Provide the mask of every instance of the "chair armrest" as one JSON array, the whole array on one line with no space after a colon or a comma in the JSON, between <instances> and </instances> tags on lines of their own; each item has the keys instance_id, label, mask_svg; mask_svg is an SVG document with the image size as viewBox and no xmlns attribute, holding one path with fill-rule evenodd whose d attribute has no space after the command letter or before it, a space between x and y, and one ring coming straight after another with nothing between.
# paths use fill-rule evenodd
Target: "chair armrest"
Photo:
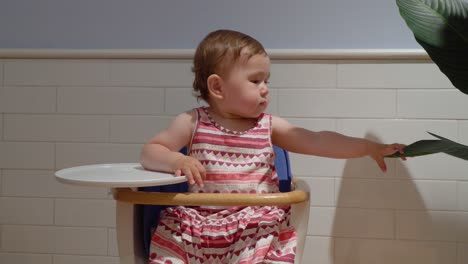
<instances>
[{"instance_id":1,"label":"chair armrest","mask_svg":"<svg viewBox=\"0 0 468 264\"><path fill-rule=\"evenodd\" d=\"M308 193L302 190L295 190L290 192L276 193L249 194L215 193L181 193L159 192L148 192L136 191L129 188L116 188L114 191L114 198L119 201L137 204L173 205L198 206L248 206L287 205L300 203L306 201L308 198Z\"/></svg>"}]
</instances>

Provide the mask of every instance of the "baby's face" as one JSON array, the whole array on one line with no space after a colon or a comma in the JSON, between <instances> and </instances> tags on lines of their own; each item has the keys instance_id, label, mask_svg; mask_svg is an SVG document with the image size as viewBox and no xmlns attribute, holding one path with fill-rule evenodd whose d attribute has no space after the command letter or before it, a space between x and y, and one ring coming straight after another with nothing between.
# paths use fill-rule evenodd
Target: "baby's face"
<instances>
[{"instance_id":1,"label":"baby's face","mask_svg":"<svg viewBox=\"0 0 468 264\"><path fill-rule=\"evenodd\" d=\"M267 109L269 101L268 80L270 76L270 60L268 56L263 54L258 54L249 58L244 54L243 53L234 67L230 70L228 75L223 81L223 85L225 93L225 100L223 104L225 106L225 110L237 116L245 118L256 118Z\"/></svg>"}]
</instances>

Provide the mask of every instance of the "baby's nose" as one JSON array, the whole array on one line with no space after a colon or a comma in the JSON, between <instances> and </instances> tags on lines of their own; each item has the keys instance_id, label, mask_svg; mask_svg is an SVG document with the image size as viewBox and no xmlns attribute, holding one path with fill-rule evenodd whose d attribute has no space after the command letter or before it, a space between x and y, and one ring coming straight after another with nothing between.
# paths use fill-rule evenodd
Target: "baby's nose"
<instances>
[{"instance_id":1,"label":"baby's nose","mask_svg":"<svg viewBox=\"0 0 468 264\"><path fill-rule=\"evenodd\" d=\"M269 88L268 88L266 83L264 83L261 88L261 95L263 96L267 96L269 93Z\"/></svg>"}]
</instances>

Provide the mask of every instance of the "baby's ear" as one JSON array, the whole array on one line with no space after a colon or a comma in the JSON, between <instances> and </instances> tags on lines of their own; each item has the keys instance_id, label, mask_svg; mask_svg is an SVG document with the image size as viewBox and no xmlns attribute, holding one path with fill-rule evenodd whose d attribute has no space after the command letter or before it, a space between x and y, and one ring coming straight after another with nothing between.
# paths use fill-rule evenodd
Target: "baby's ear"
<instances>
[{"instance_id":1,"label":"baby's ear","mask_svg":"<svg viewBox=\"0 0 468 264\"><path fill-rule=\"evenodd\" d=\"M222 79L219 75L215 74L213 74L208 77L207 82L208 91L210 95L210 97L221 99L223 98Z\"/></svg>"}]
</instances>

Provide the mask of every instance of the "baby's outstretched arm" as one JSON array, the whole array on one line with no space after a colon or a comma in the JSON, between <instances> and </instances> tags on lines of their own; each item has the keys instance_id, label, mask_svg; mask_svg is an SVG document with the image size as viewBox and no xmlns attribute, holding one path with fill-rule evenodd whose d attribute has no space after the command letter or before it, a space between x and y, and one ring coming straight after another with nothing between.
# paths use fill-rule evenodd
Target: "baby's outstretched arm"
<instances>
[{"instance_id":1,"label":"baby's outstretched arm","mask_svg":"<svg viewBox=\"0 0 468 264\"><path fill-rule=\"evenodd\" d=\"M384 160L384 156L398 152L403 153L404 144L392 144L390 145L377 143L366 139L346 136L335 132L327 131L314 132L303 128L294 126L287 121L279 117L273 117L273 126L272 137L273 143L287 150L298 153L333 158L338 158L342 159L355 158L366 156L372 157L383 171L386 171L386 166Z\"/></svg>"},{"instance_id":2,"label":"baby's outstretched arm","mask_svg":"<svg viewBox=\"0 0 468 264\"><path fill-rule=\"evenodd\" d=\"M190 141L194 125L195 115L193 112L187 112L179 115L175 118L169 127L156 135L147 143L144 145L141 153L140 162L144 168L150 170L170 172L175 174L177 176L185 175L190 185L191 184L196 184L203 188L203 181L205 177L205 170L199 161L191 157L182 154L179 151L182 147L187 146Z\"/></svg>"}]
</instances>

